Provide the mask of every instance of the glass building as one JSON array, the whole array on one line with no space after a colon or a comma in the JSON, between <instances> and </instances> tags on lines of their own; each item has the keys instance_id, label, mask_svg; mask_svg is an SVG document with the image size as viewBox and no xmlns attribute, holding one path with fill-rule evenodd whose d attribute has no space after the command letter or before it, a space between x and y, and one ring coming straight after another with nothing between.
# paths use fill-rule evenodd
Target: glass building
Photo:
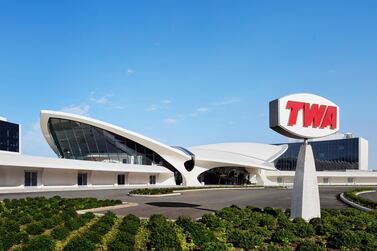
<instances>
[{"instance_id":1,"label":"glass building","mask_svg":"<svg viewBox=\"0 0 377 251\"><path fill-rule=\"evenodd\" d=\"M322 141L313 141L308 143L312 146L317 171L330 171L353 170L359 170L359 138L347 138L343 139ZM285 171L294 171L296 167L297 159L300 147L303 143L288 143L288 148L285 153L275 160L275 166L278 170Z\"/></svg>"},{"instance_id":2,"label":"glass building","mask_svg":"<svg viewBox=\"0 0 377 251\"><path fill-rule=\"evenodd\" d=\"M19 152L19 125L5 121L0 120L0 150L2 151L15 152Z\"/></svg>"},{"instance_id":3,"label":"glass building","mask_svg":"<svg viewBox=\"0 0 377 251\"><path fill-rule=\"evenodd\" d=\"M79 122L65 119L55 118L50 118L48 122L48 126L57 149L61 158L82 160L97 161L113 163L135 164L142 165L158 165L163 166L175 173L177 184L181 181L180 173L169 163L163 159L160 155L146 147L138 143L103 129Z\"/></svg>"}]
</instances>

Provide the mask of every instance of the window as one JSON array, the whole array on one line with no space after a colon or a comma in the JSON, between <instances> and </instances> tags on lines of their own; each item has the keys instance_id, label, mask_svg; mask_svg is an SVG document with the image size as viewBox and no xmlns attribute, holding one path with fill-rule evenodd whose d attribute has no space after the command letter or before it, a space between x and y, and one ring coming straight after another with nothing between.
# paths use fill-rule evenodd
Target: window
<instances>
[{"instance_id":1,"label":"window","mask_svg":"<svg viewBox=\"0 0 377 251\"><path fill-rule=\"evenodd\" d=\"M323 183L327 183L325 184L329 183L329 178L328 177L324 177L323 179Z\"/></svg>"},{"instance_id":2,"label":"window","mask_svg":"<svg viewBox=\"0 0 377 251\"><path fill-rule=\"evenodd\" d=\"M149 178L149 184L156 184L156 175L151 175Z\"/></svg>"},{"instance_id":3,"label":"window","mask_svg":"<svg viewBox=\"0 0 377 251\"><path fill-rule=\"evenodd\" d=\"M284 181L283 177L277 177L277 182L279 183L283 183Z\"/></svg>"},{"instance_id":4,"label":"window","mask_svg":"<svg viewBox=\"0 0 377 251\"><path fill-rule=\"evenodd\" d=\"M342 139L322 141L311 141L310 144L312 147L317 171L332 170L339 170L352 169L357 170L359 161L359 151L358 146L359 142L359 138L352 138L348 139ZM288 143L288 150L275 160L275 167L280 170L287 170L294 171L296 167L297 159L301 143Z\"/></svg>"},{"instance_id":5,"label":"window","mask_svg":"<svg viewBox=\"0 0 377 251\"><path fill-rule=\"evenodd\" d=\"M347 180L348 183L354 183L354 178L352 177L348 177Z\"/></svg>"},{"instance_id":6,"label":"window","mask_svg":"<svg viewBox=\"0 0 377 251\"><path fill-rule=\"evenodd\" d=\"M78 180L77 182L79 186L83 186L87 185L87 173L78 173Z\"/></svg>"},{"instance_id":7,"label":"window","mask_svg":"<svg viewBox=\"0 0 377 251\"><path fill-rule=\"evenodd\" d=\"M142 155L138 155L137 158L136 164L138 164L142 165L143 163L143 156Z\"/></svg>"},{"instance_id":8,"label":"window","mask_svg":"<svg viewBox=\"0 0 377 251\"><path fill-rule=\"evenodd\" d=\"M18 124L14 124L6 121L0 121L0 150L3 151L15 152L19 152L19 126Z\"/></svg>"},{"instance_id":9,"label":"window","mask_svg":"<svg viewBox=\"0 0 377 251\"><path fill-rule=\"evenodd\" d=\"M48 124L51 135L61 158L85 160L105 162L131 164L148 165L152 165L152 161L167 168L176 174L178 171L174 167L155 152L138 143L109 131L87 124L71 120L55 118L50 118ZM178 178L175 182L179 182Z\"/></svg>"},{"instance_id":10,"label":"window","mask_svg":"<svg viewBox=\"0 0 377 251\"><path fill-rule=\"evenodd\" d=\"M118 174L117 179L118 186L119 185L125 185L125 175L123 174Z\"/></svg>"},{"instance_id":11,"label":"window","mask_svg":"<svg viewBox=\"0 0 377 251\"><path fill-rule=\"evenodd\" d=\"M25 171L25 176L24 185L27 186L37 186L37 172L35 171Z\"/></svg>"}]
</instances>

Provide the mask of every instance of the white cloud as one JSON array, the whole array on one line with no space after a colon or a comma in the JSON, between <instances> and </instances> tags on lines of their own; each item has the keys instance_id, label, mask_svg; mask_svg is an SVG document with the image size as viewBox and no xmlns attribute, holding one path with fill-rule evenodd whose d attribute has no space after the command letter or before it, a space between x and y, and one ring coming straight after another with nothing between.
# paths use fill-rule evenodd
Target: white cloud
<instances>
[{"instance_id":1,"label":"white cloud","mask_svg":"<svg viewBox=\"0 0 377 251\"><path fill-rule=\"evenodd\" d=\"M161 104L168 105L172 103L172 101L167 99L166 99L160 102L163 103Z\"/></svg>"},{"instance_id":2,"label":"white cloud","mask_svg":"<svg viewBox=\"0 0 377 251\"><path fill-rule=\"evenodd\" d=\"M71 113L79 115L84 115L88 116L89 114L90 106L87 104L82 104L80 105L72 105L65 107L64 107L60 110L63 112Z\"/></svg>"},{"instance_id":3,"label":"white cloud","mask_svg":"<svg viewBox=\"0 0 377 251\"><path fill-rule=\"evenodd\" d=\"M127 75L131 76L132 75L136 72L132 69L130 68L128 68L127 71Z\"/></svg>"},{"instance_id":4,"label":"white cloud","mask_svg":"<svg viewBox=\"0 0 377 251\"><path fill-rule=\"evenodd\" d=\"M202 108L198 108L196 111L201 113L206 112L210 111L209 110L209 108L205 107L200 107Z\"/></svg>"},{"instance_id":5,"label":"white cloud","mask_svg":"<svg viewBox=\"0 0 377 251\"><path fill-rule=\"evenodd\" d=\"M210 109L207 107L203 107L196 109L194 113L193 111L190 115L192 117L197 117L200 113L204 113L209 111Z\"/></svg>"},{"instance_id":6,"label":"white cloud","mask_svg":"<svg viewBox=\"0 0 377 251\"><path fill-rule=\"evenodd\" d=\"M149 111L156 111L157 110L157 106L154 104L150 105L147 109Z\"/></svg>"},{"instance_id":7,"label":"white cloud","mask_svg":"<svg viewBox=\"0 0 377 251\"><path fill-rule=\"evenodd\" d=\"M233 104L238 102L241 100L237 97L232 97L234 98L230 98L219 102L217 102L212 105L217 106L221 106Z\"/></svg>"},{"instance_id":8,"label":"white cloud","mask_svg":"<svg viewBox=\"0 0 377 251\"><path fill-rule=\"evenodd\" d=\"M96 94L92 91L90 95L91 96L90 100L93 102L94 102L98 104L104 105L109 103L110 101L110 99L108 99L112 96L111 94L107 94L101 97L96 98L95 95Z\"/></svg>"},{"instance_id":9,"label":"white cloud","mask_svg":"<svg viewBox=\"0 0 377 251\"><path fill-rule=\"evenodd\" d=\"M178 121L176 119L172 118L166 118L165 120L164 118L164 123L169 124L174 124Z\"/></svg>"}]
</instances>

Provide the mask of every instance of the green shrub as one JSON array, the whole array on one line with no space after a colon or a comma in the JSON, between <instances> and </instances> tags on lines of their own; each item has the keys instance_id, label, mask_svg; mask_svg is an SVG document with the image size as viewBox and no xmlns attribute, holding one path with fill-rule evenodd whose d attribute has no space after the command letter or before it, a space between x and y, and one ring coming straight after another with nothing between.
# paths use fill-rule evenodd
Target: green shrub
<instances>
[{"instance_id":1,"label":"green shrub","mask_svg":"<svg viewBox=\"0 0 377 251\"><path fill-rule=\"evenodd\" d=\"M228 236L228 242L232 243L235 247L239 247L248 250L252 249L252 250L256 249L262 244L263 240L262 236L258 235L251 231L235 229L236 230L231 231Z\"/></svg>"},{"instance_id":2,"label":"green shrub","mask_svg":"<svg viewBox=\"0 0 377 251\"><path fill-rule=\"evenodd\" d=\"M100 218L97 222L90 226L90 227L81 237L86 240L90 242L93 245L100 243L104 235L110 230L111 230L112 226L115 222L115 220L116 216L111 212L107 212L105 215Z\"/></svg>"},{"instance_id":3,"label":"green shrub","mask_svg":"<svg viewBox=\"0 0 377 251\"><path fill-rule=\"evenodd\" d=\"M49 236L41 235L42 236L38 236L32 239L27 243L23 249L25 251L51 251L55 249L55 243L53 239Z\"/></svg>"},{"instance_id":4,"label":"green shrub","mask_svg":"<svg viewBox=\"0 0 377 251\"><path fill-rule=\"evenodd\" d=\"M37 235L42 234L45 230L43 226L40 222L34 222L36 223L31 223L26 226L25 231L30 234L33 235Z\"/></svg>"},{"instance_id":5,"label":"green shrub","mask_svg":"<svg viewBox=\"0 0 377 251\"><path fill-rule=\"evenodd\" d=\"M377 250L377 237L374 235L373 234L362 231L359 231L358 233L361 240L362 250L368 250L373 251Z\"/></svg>"},{"instance_id":6,"label":"green shrub","mask_svg":"<svg viewBox=\"0 0 377 251\"><path fill-rule=\"evenodd\" d=\"M91 212L86 212L86 213L80 216L80 218L84 220L84 222L88 222L94 218L95 218L95 215Z\"/></svg>"},{"instance_id":7,"label":"green shrub","mask_svg":"<svg viewBox=\"0 0 377 251\"><path fill-rule=\"evenodd\" d=\"M150 241L151 247L157 250L182 250L181 246L174 227L174 223L166 220L166 218L161 215L152 215L149 222L148 226L150 233Z\"/></svg>"},{"instance_id":8,"label":"green shrub","mask_svg":"<svg viewBox=\"0 0 377 251\"><path fill-rule=\"evenodd\" d=\"M246 206L246 208L253 212L262 212L263 210L257 207L251 205L247 205L249 206Z\"/></svg>"},{"instance_id":9,"label":"green shrub","mask_svg":"<svg viewBox=\"0 0 377 251\"><path fill-rule=\"evenodd\" d=\"M301 217L298 217L294 218L292 222L297 224L298 223L306 223L306 221Z\"/></svg>"},{"instance_id":10,"label":"green shrub","mask_svg":"<svg viewBox=\"0 0 377 251\"><path fill-rule=\"evenodd\" d=\"M275 243L271 243L267 245L264 249L266 251L292 251L292 248L291 247L287 247L274 244Z\"/></svg>"},{"instance_id":11,"label":"green shrub","mask_svg":"<svg viewBox=\"0 0 377 251\"><path fill-rule=\"evenodd\" d=\"M275 209L271 207L265 207L263 210L263 212L270 215L274 217L278 217L277 216L281 210L282 209Z\"/></svg>"},{"instance_id":12,"label":"green shrub","mask_svg":"<svg viewBox=\"0 0 377 251\"><path fill-rule=\"evenodd\" d=\"M20 231L20 232L15 234L15 241L16 239L15 243L25 243L29 241L29 235L28 233L24 231Z\"/></svg>"},{"instance_id":13,"label":"green shrub","mask_svg":"<svg viewBox=\"0 0 377 251\"><path fill-rule=\"evenodd\" d=\"M26 214L22 216L19 218L19 223L23 225L31 223L33 219L29 216L31 215Z\"/></svg>"},{"instance_id":14,"label":"green shrub","mask_svg":"<svg viewBox=\"0 0 377 251\"><path fill-rule=\"evenodd\" d=\"M376 237L377 235L377 221L374 222L367 227L367 232L375 235Z\"/></svg>"},{"instance_id":15,"label":"green shrub","mask_svg":"<svg viewBox=\"0 0 377 251\"><path fill-rule=\"evenodd\" d=\"M232 223L236 226L240 225L244 219L246 219L250 217L252 217L253 214L252 211L246 208L247 209L241 209L237 207L228 207L220 210L215 213L218 217Z\"/></svg>"},{"instance_id":16,"label":"green shrub","mask_svg":"<svg viewBox=\"0 0 377 251\"><path fill-rule=\"evenodd\" d=\"M95 250L95 246L91 241L84 237L78 236L70 241L64 248L63 250L66 251L91 251Z\"/></svg>"},{"instance_id":17,"label":"green shrub","mask_svg":"<svg viewBox=\"0 0 377 251\"><path fill-rule=\"evenodd\" d=\"M299 223L295 224L294 231L295 235L300 237L303 238L309 237L314 235L315 234L315 230L313 226L311 224L304 222Z\"/></svg>"},{"instance_id":18,"label":"green shrub","mask_svg":"<svg viewBox=\"0 0 377 251\"><path fill-rule=\"evenodd\" d=\"M56 222L54 222L54 220L50 218L46 218L41 221L42 226L46 229L50 229L54 227L55 225L56 227Z\"/></svg>"},{"instance_id":19,"label":"green shrub","mask_svg":"<svg viewBox=\"0 0 377 251\"><path fill-rule=\"evenodd\" d=\"M356 233L350 230L346 230L341 232L337 232L328 237L328 243L332 246L336 248L357 248L361 245L361 240L360 236Z\"/></svg>"},{"instance_id":20,"label":"green shrub","mask_svg":"<svg viewBox=\"0 0 377 251\"><path fill-rule=\"evenodd\" d=\"M261 214L259 213L255 215L257 215L258 225L263 227L264 226L271 230L276 228L277 224L277 220L274 216L267 214Z\"/></svg>"},{"instance_id":21,"label":"green shrub","mask_svg":"<svg viewBox=\"0 0 377 251\"><path fill-rule=\"evenodd\" d=\"M72 231L75 230L79 229L81 225L79 221L78 220L74 218L71 218L67 220L64 224L64 226L68 228L68 229Z\"/></svg>"},{"instance_id":22,"label":"green shrub","mask_svg":"<svg viewBox=\"0 0 377 251\"><path fill-rule=\"evenodd\" d=\"M122 222L119 228L120 229L124 231L131 232L129 233L136 234L140 226L140 219L134 215L132 214L130 214L124 217Z\"/></svg>"},{"instance_id":23,"label":"green shrub","mask_svg":"<svg viewBox=\"0 0 377 251\"><path fill-rule=\"evenodd\" d=\"M201 222L211 229L214 229L212 230L219 228L223 226L222 221L217 215L213 214L204 214L200 220L200 222Z\"/></svg>"},{"instance_id":24,"label":"green shrub","mask_svg":"<svg viewBox=\"0 0 377 251\"><path fill-rule=\"evenodd\" d=\"M43 214L40 212L38 212L33 215L33 220L38 221L40 221L45 218Z\"/></svg>"},{"instance_id":25,"label":"green shrub","mask_svg":"<svg viewBox=\"0 0 377 251\"><path fill-rule=\"evenodd\" d=\"M183 229L186 234L187 234L193 239L194 243L200 246L204 244L205 243L215 241L215 237L213 233L202 224L198 222L193 221L191 218L185 216L181 216L177 219L176 224L178 225Z\"/></svg>"},{"instance_id":26,"label":"green shrub","mask_svg":"<svg viewBox=\"0 0 377 251\"><path fill-rule=\"evenodd\" d=\"M285 229L279 229L275 232L274 232L271 238L272 241L277 243L281 243L288 244L292 242L295 238L294 234L289 230Z\"/></svg>"},{"instance_id":27,"label":"green shrub","mask_svg":"<svg viewBox=\"0 0 377 251\"><path fill-rule=\"evenodd\" d=\"M230 249L225 243L219 242L209 242L204 244L201 250L206 251L226 251Z\"/></svg>"},{"instance_id":28,"label":"green shrub","mask_svg":"<svg viewBox=\"0 0 377 251\"><path fill-rule=\"evenodd\" d=\"M147 195L153 195L166 194L173 193L174 189L172 188L146 188L142 189L136 189L129 192L129 194Z\"/></svg>"},{"instance_id":29,"label":"green shrub","mask_svg":"<svg viewBox=\"0 0 377 251\"><path fill-rule=\"evenodd\" d=\"M58 226L60 227L55 228L51 231L51 235L54 239L58 240L62 240L66 239L70 232L70 231L67 227L63 226Z\"/></svg>"},{"instance_id":30,"label":"green shrub","mask_svg":"<svg viewBox=\"0 0 377 251\"><path fill-rule=\"evenodd\" d=\"M20 231L19 225L16 221L12 220L5 220L1 226L0 224L0 242L4 250L7 250L14 245L18 243L18 239L17 236L19 235Z\"/></svg>"},{"instance_id":31,"label":"green shrub","mask_svg":"<svg viewBox=\"0 0 377 251\"><path fill-rule=\"evenodd\" d=\"M135 249L134 247L135 243L135 236L137 233L140 227L140 219L132 214L131 214L124 217L119 227L119 231L114 240L109 244L108 249L108 250L113 251L131 251Z\"/></svg>"},{"instance_id":32,"label":"green shrub","mask_svg":"<svg viewBox=\"0 0 377 251\"><path fill-rule=\"evenodd\" d=\"M325 251L326 249L326 247L321 243L317 243L313 241L309 240L303 240L301 241L300 241L296 249L298 251Z\"/></svg>"}]
</instances>

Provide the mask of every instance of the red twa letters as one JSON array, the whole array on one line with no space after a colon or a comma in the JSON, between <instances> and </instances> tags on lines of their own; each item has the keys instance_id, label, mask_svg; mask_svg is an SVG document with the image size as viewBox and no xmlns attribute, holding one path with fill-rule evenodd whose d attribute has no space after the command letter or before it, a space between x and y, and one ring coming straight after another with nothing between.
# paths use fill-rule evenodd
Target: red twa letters
<instances>
[{"instance_id":1,"label":"red twa letters","mask_svg":"<svg viewBox=\"0 0 377 251\"><path fill-rule=\"evenodd\" d=\"M304 127L309 127L311 126L315 128L319 127L324 128L328 126L332 129L337 128L337 107L324 105L314 104L296 101L288 101L286 109L290 109L290 115L288 123L291 126L296 125L297 121L298 112L303 109L303 123Z\"/></svg>"}]
</instances>

